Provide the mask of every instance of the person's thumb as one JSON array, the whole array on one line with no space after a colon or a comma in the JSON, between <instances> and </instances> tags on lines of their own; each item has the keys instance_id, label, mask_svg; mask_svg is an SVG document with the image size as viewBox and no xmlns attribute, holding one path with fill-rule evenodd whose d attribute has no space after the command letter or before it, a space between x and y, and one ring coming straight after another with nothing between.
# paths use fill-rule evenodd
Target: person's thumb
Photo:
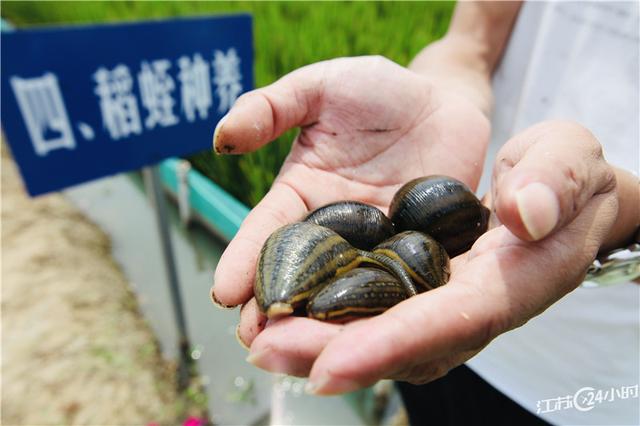
<instances>
[{"instance_id":1,"label":"person's thumb","mask_svg":"<svg viewBox=\"0 0 640 426\"><path fill-rule=\"evenodd\" d=\"M301 68L283 77L271 85L246 93L239 98L229 112L218 123L213 134L213 148L217 154L239 154L253 151L273 140L289 129L294 127L307 125L317 120L322 91L321 80L325 63L321 62Z\"/></svg>"},{"instance_id":2,"label":"person's thumb","mask_svg":"<svg viewBox=\"0 0 640 426\"><path fill-rule=\"evenodd\" d=\"M492 192L495 210L499 220L514 234L524 240L533 241L545 238L572 221L581 211L587 202L595 195L615 190L615 175L612 169L604 159L601 147L595 136L583 127L573 122L550 121L535 125L508 141L499 153L494 172Z\"/></svg>"}]
</instances>

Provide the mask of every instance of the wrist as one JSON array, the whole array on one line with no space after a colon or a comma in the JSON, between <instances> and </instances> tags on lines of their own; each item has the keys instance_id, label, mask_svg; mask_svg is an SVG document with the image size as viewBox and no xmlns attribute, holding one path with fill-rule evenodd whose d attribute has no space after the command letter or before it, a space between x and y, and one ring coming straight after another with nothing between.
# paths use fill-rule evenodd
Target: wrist
<instances>
[{"instance_id":1,"label":"wrist","mask_svg":"<svg viewBox=\"0 0 640 426\"><path fill-rule=\"evenodd\" d=\"M610 250L622 247L634 242L640 242L640 182L636 176L625 170L613 167L613 171L616 177L616 191L618 202L618 211L616 220L607 238L603 243L601 247L601 252L606 252Z\"/></svg>"},{"instance_id":2,"label":"wrist","mask_svg":"<svg viewBox=\"0 0 640 426\"><path fill-rule=\"evenodd\" d=\"M472 38L457 34L449 34L442 39L431 44L425 48L413 59L408 68L413 71L429 78L438 88L454 92L470 100L489 117L493 101L491 85L491 65L487 58L485 50L482 45Z\"/></svg>"}]
</instances>

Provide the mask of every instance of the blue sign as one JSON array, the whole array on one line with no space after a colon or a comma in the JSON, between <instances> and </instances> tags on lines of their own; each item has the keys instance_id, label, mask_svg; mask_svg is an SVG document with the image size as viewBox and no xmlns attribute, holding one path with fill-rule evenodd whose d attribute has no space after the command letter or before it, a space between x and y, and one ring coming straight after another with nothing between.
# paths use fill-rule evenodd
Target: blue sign
<instances>
[{"instance_id":1,"label":"blue sign","mask_svg":"<svg viewBox=\"0 0 640 426\"><path fill-rule=\"evenodd\" d=\"M160 22L23 30L2 34L2 100L2 127L31 196L41 194L97 178L159 162L166 157L185 155L210 148L215 123L228 111L240 94L253 88L253 53L251 17L247 14L223 17L191 18Z\"/></svg>"}]
</instances>

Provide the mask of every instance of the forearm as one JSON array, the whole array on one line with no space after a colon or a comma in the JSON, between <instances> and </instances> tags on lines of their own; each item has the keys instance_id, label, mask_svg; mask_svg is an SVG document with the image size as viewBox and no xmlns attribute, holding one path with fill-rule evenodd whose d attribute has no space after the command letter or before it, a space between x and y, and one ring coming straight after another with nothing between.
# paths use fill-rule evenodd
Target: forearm
<instances>
[{"instance_id":1,"label":"forearm","mask_svg":"<svg viewBox=\"0 0 640 426\"><path fill-rule=\"evenodd\" d=\"M618 213L615 223L602 247L601 251L606 252L616 248L622 247L632 242L633 240L638 241L640 229L640 182L637 177L625 170L614 168L617 183Z\"/></svg>"},{"instance_id":2,"label":"forearm","mask_svg":"<svg viewBox=\"0 0 640 426\"><path fill-rule=\"evenodd\" d=\"M428 46L417 55L409 66L412 70L435 78L471 99L488 115L492 105L491 76L497 65L506 45L521 4L517 2L458 2L449 29L444 38Z\"/></svg>"}]
</instances>

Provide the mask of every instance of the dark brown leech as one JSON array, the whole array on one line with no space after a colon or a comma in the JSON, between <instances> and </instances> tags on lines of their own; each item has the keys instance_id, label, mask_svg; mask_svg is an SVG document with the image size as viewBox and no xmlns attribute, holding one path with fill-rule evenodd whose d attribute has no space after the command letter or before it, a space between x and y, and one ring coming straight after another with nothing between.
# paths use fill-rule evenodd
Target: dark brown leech
<instances>
[{"instance_id":1,"label":"dark brown leech","mask_svg":"<svg viewBox=\"0 0 640 426\"><path fill-rule=\"evenodd\" d=\"M324 206L310 213L305 220L328 228L333 230L348 241L354 247L365 250L370 250L376 245L390 237L395 233L391 220L381 211L375 207L367 204L355 201L341 201Z\"/></svg>"},{"instance_id":2,"label":"dark brown leech","mask_svg":"<svg viewBox=\"0 0 640 426\"><path fill-rule=\"evenodd\" d=\"M430 236L417 231L404 231L394 236L375 247L373 253L383 254L399 262L423 292L445 284L450 277L449 257L443 246Z\"/></svg>"},{"instance_id":3,"label":"dark brown leech","mask_svg":"<svg viewBox=\"0 0 640 426\"><path fill-rule=\"evenodd\" d=\"M406 291L397 278L385 271L373 268L356 268L328 282L320 291L316 293L307 306L308 317L329 321L342 321L358 317L375 315L381 313L398 303L407 298Z\"/></svg>"},{"instance_id":4,"label":"dark brown leech","mask_svg":"<svg viewBox=\"0 0 640 426\"><path fill-rule=\"evenodd\" d=\"M468 187L458 180L448 177L435 175L412 180L404 185L396 194L391 202L389 214L397 231L412 230L420 231L431 236L443 245L451 258L466 251L472 246L476 239L486 231L488 223L489 211L471 191Z\"/></svg>"}]
</instances>

